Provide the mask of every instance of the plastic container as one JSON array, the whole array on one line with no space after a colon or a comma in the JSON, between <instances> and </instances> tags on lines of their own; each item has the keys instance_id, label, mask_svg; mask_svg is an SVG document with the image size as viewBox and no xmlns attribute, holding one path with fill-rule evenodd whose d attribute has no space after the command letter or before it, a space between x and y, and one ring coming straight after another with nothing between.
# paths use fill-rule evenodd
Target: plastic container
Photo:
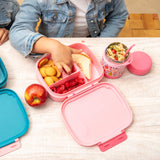
<instances>
[{"instance_id":1,"label":"plastic container","mask_svg":"<svg viewBox=\"0 0 160 160\"><path fill-rule=\"evenodd\" d=\"M92 61L91 68L92 73L92 78L89 80L86 79L80 70L81 69L78 69L76 65L74 65L75 69L75 71L69 75L65 74L63 71L62 76L63 79L50 86L47 85L44 80L39 71L38 64L39 66L40 61L44 59L44 58L48 58L51 59L51 55L49 54L45 55L44 57L37 61L36 66L36 72L37 78L39 81L45 88L48 91L50 98L56 101L63 101L70 96L76 92L78 92L85 87L91 85L96 82L100 81L102 79L103 75L103 69L101 65L97 60L93 53L89 50L89 48L84 45L80 43L75 43L77 44L73 44L69 46L76 49L81 49L90 57ZM55 86L62 84L66 81L77 77L81 77L85 79L85 84L74 89L64 94L58 94L51 90L52 87Z\"/></svg>"},{"instance_id":2,"label":"plastic container","mask_svg":"<svg viewBox=\"0 0 160 160\"><path fill-rule=\"evenodd\" d=\"M109 46L115 44L119 43L120 42L117 42L110 44L106 49L102 57L102 59L101 63L103 67L104 71L104 76L111 79L115 79L121 77L123 74L127 65L129 65L132 61L132 54L129 53L128 57L124 60L120 61L117 61L112 59L108 56L107 55L106 53ZM123 43L124 48L126 48L126 51L128 49Z\"/></svg>"},{"instance_id":3,"label":"plastic container","mask_svg":"<svg viewBox=\"0 0 160 160\"><path fill-rule=\"evenodd\" d=\"M113 44L112 42L106 49L102 57L102 59L101 63L103 67L104 71L104 76L108 78L114 79L118 78L122 76L124 72L126 67L132 73L136 75L142 76L145 75L150 72L152 65L152 60L150 56L146 53L141 51L136 51L132 53L130 51L128 58L123 61L119 61L121 62L112 59L106 55L106 51L108 47ZM126 49L127 51L127 48L124 44L124 46ZM119 43L120 42L115 42L115 43Z\"/></svg>"},{"instance_id":4,"label":"plastic container","mask_svg":"<svg viewBox=\"0 0 160 160\"><path fill-rule=\"evenodd\" d=\"M110 148L122 142L127 139L127 135L125 133L125 129L131 124L132 120L132 113L127 104L118 90L112 85L108 83L97 83L86 89L83 93L74 95L65 101L62 106L62 113L64 120L65 124L73 137L80 145L85 146L89 146L98 145L101 151L105 151Z\"/></svg>"},{"instance_id":5,"label":"plastic container","mask_svg":"<svg viewBox=\"0 0 160 160\"><path fill-rule=\"evenodd\" d=\"M7 89L3 88L5 89L0 89L0 156L2 156L19 148L20 148L20 143L19 138L27 132L29 125L29 121L24 107L21 101L18 96L13 90ZM6 85L8 75L5 67L4 64L0 58L0 86L3 87Z\"/></svg>"},{"instance_id":6,"label":"plastic container","mask_svg":"<svg viewBox=\"0 0 160 160\"><path fill-rule=\"evenodd\" d=\"M152 66L152 61L149 55L144 52L139 51L135 51L137 52L132 53L133 60L132 63L127 66L128 70L132 73L136 75L142 76L147 74L147 72L148 74Z\"/></svg>"},{"instance_id":7,"label":"plastic container","mask_svg":"<svg viewBox=\"0 0 160 160\"><path fill-rule=\"evenodd\" d=\"M6 83L7 83L8 75L7 71L3 62L1 58L0 59L0 88L5 87Z\"/></svg>"},{"instance_id":8,"label":"plastic container","mask_svg":"<svg viewBox=\"0 0 160 160\"><path fill-rule=\"evenodd\" d=\"M132 113L128 105L124 99L119 91L112 85L108 83L98 83L102 78L104 73L101 65L93 54L85 45L78 43L69 46L77 49L81 49L87 54L88 54L92 61L91 67L92 69L92 78L89 80L85 79L85 84L82 85L66 93L62 94L56 93L51 90L51 86L47 86L39 72L38 65L42 59L46 57L50 58L50 55L47 55L41 59L36 63L36 69L37 77L41 84L45 87L49 94L51 98L56 101L63 101L61 110L64 121L69 131L75 140L81 145L85 146L89 146L98 145L101 151L104 151L116 145L125 140L126 140L127 136L125 133L125 129L131 124L132 120ZM60 84L65 81L69 79L73 79L78 76L83 77L83 75L79 69L75 69L75 72L68 76L66 76L56 84L55 85Z\"/></svg>"}]
</instances>

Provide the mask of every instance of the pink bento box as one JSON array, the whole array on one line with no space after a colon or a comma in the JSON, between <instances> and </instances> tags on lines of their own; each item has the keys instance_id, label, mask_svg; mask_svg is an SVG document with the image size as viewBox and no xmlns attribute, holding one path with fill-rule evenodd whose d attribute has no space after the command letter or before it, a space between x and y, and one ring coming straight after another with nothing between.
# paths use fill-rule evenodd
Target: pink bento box
<instances>
[{"instance_id":1,"label":"pink bento box","mask_svg":"<svg viewBox=\"0 0 160 160\"><path fill-rule=\"evenodd\" d=\"M59 94L52 91L48 85L46 84L41 75L38 68L38 65L41 60L46 57L51 58L49 54L37 61L36 65L36 69L37 77L40 83L45 87L49 94L50 98L56 101L63 101L61 109L63 118L66 125L69 131L77 143L83 146L89 146L98 145L101 151L105 151L110 148L118 144L127 139L127 134L126 136L125 129L132 123L132 113L128 105L125 100L120 93L112 84L108 83L98 83L103 77L104 73L101 64L97 60L93 53L89 49L88 47L83 44L79 43L76 43L69 46L76 49L81 49L91 58L92 62L91 66L92 72L92 78L89 80L87 80L75 64L75 71L71 75L67 76L66 74L62 74L63 78L58 82L56 82L56 86L62 83L67 80L69 80L78 76L85 78L85 84L82 85L68 92L63 94Z\"/></svg>"}]
</instances>

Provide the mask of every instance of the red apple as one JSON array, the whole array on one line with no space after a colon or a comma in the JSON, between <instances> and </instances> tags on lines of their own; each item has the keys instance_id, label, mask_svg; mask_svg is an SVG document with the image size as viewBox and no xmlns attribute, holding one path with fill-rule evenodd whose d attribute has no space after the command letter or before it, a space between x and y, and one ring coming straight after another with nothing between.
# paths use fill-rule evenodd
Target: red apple
<instances>
[{"instance_id":1,"label":"red apple","mask_svg":"<svg viewBox=\"0 0 160 160\"><path fill-rule=\"evenodd\" d=\"M39 84L32 84L26 88L24 96L25 96L25 99L26 101L29 105L35 107L33 106L38 106L42 104L46 101L48 97L48 93L47 92L43 86Z\"/></svg>"}]
</instances>

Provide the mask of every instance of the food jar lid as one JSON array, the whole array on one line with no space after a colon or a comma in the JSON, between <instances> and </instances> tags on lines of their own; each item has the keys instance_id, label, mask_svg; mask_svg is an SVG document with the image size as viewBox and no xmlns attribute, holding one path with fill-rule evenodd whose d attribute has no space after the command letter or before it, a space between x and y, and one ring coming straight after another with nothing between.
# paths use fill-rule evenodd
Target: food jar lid
<instances>
[{"instance_id":1,"label":"food jar lid","mask_svg":"<svg viewBox=\"0 0 160 160\"><path fill-rule=\"evenodd\" d=\"M147 53L139 51L134 52L132 53L133 59L132 63L127 66L128 70L132 73L136 75L143 75L147 74L150 70L152 66L152 61L150 57Z\"/></svg>"}]
</instances>

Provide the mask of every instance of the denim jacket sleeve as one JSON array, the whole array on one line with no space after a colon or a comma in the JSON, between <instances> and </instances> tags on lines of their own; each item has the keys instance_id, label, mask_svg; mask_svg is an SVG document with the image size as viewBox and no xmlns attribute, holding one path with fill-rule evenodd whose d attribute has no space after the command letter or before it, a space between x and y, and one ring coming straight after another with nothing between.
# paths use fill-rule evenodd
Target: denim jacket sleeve
<instances>
[{"instance_id":1,"label":"denim jacket sleeve","mask_svg":"<svg viewBox=\"0 0 160 160\"><path fill-rule=\"evenodd\" d=\"M119 33L123 27L125 23L128 16L128 13L124 0L113 0L113 10L106 18L106 24L105 24L106 26L100 34L100 37L116 37Z\"/></svg>"},{"instance_id":2,"label":"denim jacket sleeve","mask_svg":"<svg viewBox=\"0 0 160 160\"><path fill-rule=\"evenodd\" d=\"M16 19L12 26L10 30L9 37L11 44L19 51L24 55L26 56L30 54L32 50L34 44L39 38L43 36L42 34L36 32L35 29L38 21L41 14L41 10L37 1L38 0L34 0L28 1L29 0L24 0L23 4L21 5L20 10L17 15L16 18Z\"/></svg>"},{"instance_id":3,"label":"denim jacket sleeve","mask_svg":"<svg viewBox=\"0 0 160 160\"><path fill-rule=\"evenodd\" d=\"M17 1L15 0L1 0L0 3L0 28L3 28L10 29L11 26L15 19L15 17L19 9L19 5Z\"/></svg>"}]
</instances>

